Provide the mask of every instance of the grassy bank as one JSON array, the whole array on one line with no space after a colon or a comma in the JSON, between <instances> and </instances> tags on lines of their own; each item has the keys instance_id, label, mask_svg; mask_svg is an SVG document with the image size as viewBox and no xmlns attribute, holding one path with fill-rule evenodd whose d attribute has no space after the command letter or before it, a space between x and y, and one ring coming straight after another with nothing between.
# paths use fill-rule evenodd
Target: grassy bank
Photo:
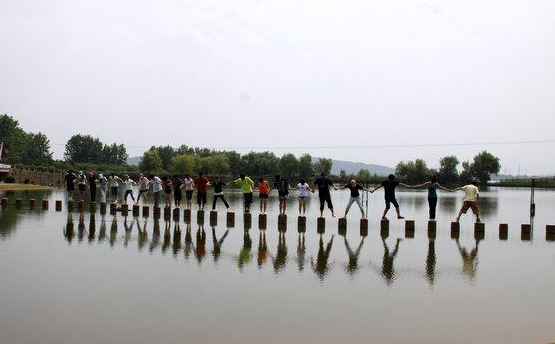
<instances>
[{"instance_id":1,"label":"grassy bank","mask_svg":"<svg viewBox=\"0 0 555 344\"><path fill-rule=\"evenodd\" d=\"M492 186L513 187L531 187L532 183L532 178L526 179L510 179L502 180L498 182L494 183L488 184ZM544 188L555 188L555 178L536 178L535 181L535 187Z\"/></svg>"},{"instance_id":2,"label":"grassy bank","mask_svg":"<svg viewBox=\"0 0 555 344\"><path fill-rule=\"evenodd\" d=\"M0 191L28 191L43 190L47 190L52 189L52 187L39 185L28 184L10 183L6 183L0 182Z\"/></svg>"}]
</instances>

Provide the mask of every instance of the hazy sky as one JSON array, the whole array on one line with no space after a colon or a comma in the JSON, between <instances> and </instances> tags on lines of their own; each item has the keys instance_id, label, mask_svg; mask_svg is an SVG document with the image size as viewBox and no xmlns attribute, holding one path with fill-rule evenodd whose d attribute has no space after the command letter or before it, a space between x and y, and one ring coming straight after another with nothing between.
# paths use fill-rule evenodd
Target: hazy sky
<instances>
[{"instance_id":1,"label":"hazy sky","mask_svg":"<svg viewBox=\"0 0 555 344\"><path fill-rule=\"evenodd\" d=\"M149 0L87 0L0 0L0 112L16 117L26 131L42 131L50 137L56 157L62 156L65 142L75 133L93 134L106 142L126 143L130 155L138 155L151 145L186 145L225 148L248 147L305 147L399 145L545 140L555 140L555 0L444 0L438 3L413 0L300 0ZM293 148L286 151L394 166L399 161L422 157L433 167L441 156L454 154L464 161L485 148L501 158L503 172L534 174L555 173L555 143L520 145L493 145L397 148ZM284 149L270 149L281 155Z\"/></svg>"}]
</instances>

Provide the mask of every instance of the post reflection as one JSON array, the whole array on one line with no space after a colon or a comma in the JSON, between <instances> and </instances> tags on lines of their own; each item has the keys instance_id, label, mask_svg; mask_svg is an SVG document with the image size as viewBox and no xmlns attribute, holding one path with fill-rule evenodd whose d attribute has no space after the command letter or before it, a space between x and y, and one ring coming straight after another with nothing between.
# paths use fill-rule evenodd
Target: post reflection
<instances>
[{"instance_id":1,"label":"post reflection","mask_svg":"<svg viewBox=\"0 0 555 344\"><path fill-rule=\"evenodd\" d=\"M148 242L148 240L147 221L145 220L142 229L141 227L138 220L136 221L136 225L138 232L138 251L142 251L145 246Z\"/></svg>"},{"instance_id":2,"label":"post reflection","mask_svg":"<svg viewBox=\"0 0 555 344\"><path fill-rule=\"evenodd\" d=\"M132 230L133 224L134 226L135 219L133 218L129 224L129 222L127 217L125 217L123 222L124 228L124 247L127 248L128 246L128 244L131 238Z\"/></svg>"},{"instance_id":3,"label":"post reflection","mask_svg":"<svg viewBox=\"0 0 555 344\"><path fill-rule=\"evenodd\" d=\"M96 224L95 215L96 214L92 213L89 218L89 229L88 240L89 244L94 242L96 233Z\"/></svg>"},{"instance_id":4,"label":"post reflection","mask_svg":"<svg viewBox=\"0 0 555 344\"><path fill-rule=\"evenodd\" d=\"M193 249L193 243L191 231L191 227L190 223L187 223L186 226L185 240L184 251L184 255L186 259L189 259L191 253Z\"/></svg>"},{"instance_id":5,"label":"post reflection","mask_svg":"<svg viewBox=\"0 0 555 344\"><path fill-rule=\"evenodd\" d=\"M320 235L319 242L319 249L317 255L316 263L315 264L311 258L311 265L313 270L317 275L322 282L328 273L330 268L329 267L328 262L332 247L333 243L334 235L332 235L329 241L324 248L324 243L322 234Z\"/></svg>"},{"instance_id":6,"label":"post reflection","mask_svg":"<svg viewBox=\"0 0 555 344\"><path fill-rule=\"evenodd\" d=\"M276 274L280 272L285 268L287 259L287 249L285 233L281 231L280 231L278 235L278 243L276 255L273 259L272 257L274 271Z\"/></svg>"},{"instance_id":7,"label":"post reflection","mask_svg":"<svg viewBox=\"0 0 555 344\"><path fill-rule=\"evenodd\" d=\"M171 230L171 225L170 221L165 221L164 233L162 245L162 253L166 253L169 248L170 248L171 244L171 233L170 228Z\"/></svg>"},{"instance_id":8,"label":"post reflection","mask_svg":"<svg viewBox=\"0 0 555 344\"><path fill-rule=\"evenodd\" d=\"M182 246L181 239L181 231L180 226L178 222L175 222L174 225L173 238L172 253L175 258L177 255L181 250Z\"/></svg>"},{"instance_id":9,"label":"post reflection","mask_svg":"<svg viewBox=\"0 0 555 344\"><path fill-rule=\"evenodd\" d=\"M156 248L159 244L160 240L160 223L158 219L155 219L153 223L153 228L152 239L149 248L149 252L152 253Z\"/></svg>"},{"instance_id":10,"label":"post reflection","mask_svg":"<svg viewBox=\"0 0 555 344\"><path fill-rule=\"evenodd\" d=\"M84 238L85 234L85 223L84 214L80 214L79 216L78 227L78 242L82 242Z\"/></svg>"},{"instance_id":11,"label":"post reflection","mask_svg":"<svg viewBox=\"0 0 555 344\"><path fill-rule=\"evenodd\" d=\"M474 246L469 252L467 248L461 246L459 241L460 240L456 239L456 244L463 264L461 272L463 276L467 278L469 282L474 283L476 279L478 264L478 252L479 244L480 240L476 238Z\"/></svg>"},{"instance_id":12,"label":"post reflection","mask_svg":"<svg viewBox=\"0 0 555 344\"><path fill-rule=\"evenodd\" d=\"M196 233L196 246L194 246L194 250L195 256L199 264L201 264L203 259L206 255L206 233L203 225L199 225L199 227Z\"/></svg>"},{"instance_id":13,"label":"post reflection","mask_svg":"<svg viewBox=\"0 0 555 344\"><path fill-rule=\"evenodd\" d=\"M226 230L220 239L218 239L216 235L216 231L215 227L212 227L212 234L213 248L212 253L214 261L216 264L218 262L221 255L221 248L225 240L229 233L229 229Z\"/></svg>"},{"instance_id":14,"label":"post reflection","mask_svg":"<svg viewBox=\"0 0 555 344\"><path fill-rule=\"evenodd\" d=\"M425 269L426 277L428 283L430 287L434 287L433 286L435 282L436 272L436 262L435 243L435 239L429 239L428 246Z\"/></svg>"},{"instance_id":15,"label":"post reflection","mask_svg":"<svg viewBox=\"0 0 555 344\"><path fill-rule=\"evenodd\" d=\"M399 251L399 245L402 239L397 237L393 252L391 252L384 238L382 240L384 251L382 262L382 273L381 271L382 276L386 282L387 285L391 285L394 281L396 277L394 265L394 261Z\"/></svg>"},{"instance_id":16,"label":"post reflection","mask_svg":"<svg viewBox=\"0 0 555 344\"><path fill-rule=\"evenodd\" d=\"M67 220L64 228L63 229L64 236L68 243L70 245L75 235L74 228L73 218L71 214L68 214Z\"/></svg>"},{"instance_id":17,"label":"post reflection","mask_svg":"<svg viewBox=\"0 0 555 344\"><path fill-rule=\"evenodd\" d=\"M269 253L266 240L266 232L265 230L261 230L260 232L259 230L259 237L258 248L257 259L258 267L260 268L266 263Z\"/></svg>"},{"instance_id":18,"label":"post reflection","mask_svg":"<svg viewBox=\"0 0 555 344\"><path fill-rule=\"evenodd\" d=\"M101 243L106 239L106 231L107 227L106 223L106 219L105 215L101 215L101 220L100 227L99 231L98 242Z\"/></svg>"},{"instance_id":19,"label":"post reflection","mask_svg":"<svg viewBox=\"0 0 555 344\"><path fill-rule=\"evenodd\" d=\"M304 232L300 232L298 235L297 256L298 271L303 271L304 269L306 253L305 238Z\"/></svg>"},{"instance_id":20,"label":"post reflection","mask_svg":"<svg viewBox=\"0 0 555 344\"><path fill-rule=\"evenodd\" d=\"M364 243L364 237L361 237L361 240L358 246L355 251L353 251L345 235L344 240L344 242L346 250L348 254L348 258L349 260L346 266L346 270L349 275L353 276L358 270L358 259L360 255L360 253Z\"/></svg>"},{"instance_id":21,"label":"post reflection","mask_svg":"<svg viewBox=\"0 0 555 344\"><path fill-rule=\"evenodd\" d=\"M237 264L240 270L250 261L252 257L251 253L252 245L252 240L248 229L244 229L243 240L243 245L237 257Z\"/></svg>"},{"instance_id":22,"label":"post reflection","mask_svg":"<svg viewBox=\"0 0 555 344\"><path fill-rule=\"evenodd\" d=\"M117 239L118 226L118 223L117 216L113 216L110 232L109 243L112 248L115 244Z\"/></svg>"}]
</instances>

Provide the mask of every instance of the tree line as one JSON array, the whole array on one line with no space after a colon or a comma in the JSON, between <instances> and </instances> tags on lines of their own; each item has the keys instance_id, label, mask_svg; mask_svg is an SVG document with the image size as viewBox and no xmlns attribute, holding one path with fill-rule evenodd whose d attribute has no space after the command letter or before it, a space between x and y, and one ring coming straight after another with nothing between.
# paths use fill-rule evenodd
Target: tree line
<instances>
[{"instance_id":1,"label":"tree line","mask_svg":"<svg viewBox=\"0 0 555 344\"><path fill-rule=\"evenodd\" d=\"M50 148L50 141L43 133L26 133L19 125L18 121L7 115L0 115L0 141L4 142L5 151L3 162L16 165L37 166L59 171L68 169L85 170L93 169L98 171L136 174L140 171L159 174L195 174L201 171L209 175L217 174L235 176L241 173L256 177L280 174L291 180L303 179L312 180L315 175L322 173L331 174L332 160L327 158L313 159L311 155L305 153L298 158L290 152L279 157L270 151L241 154L235 151L217 150L182 145L176 148L169 146L153 146L144 152L138 167L127 165L128 154L124 145L116 143L107 144L92 135L77 134L72 136L65 145L64 160L53 160ZM439 169L428 168L426 162L421 159L399 163L395 170L398 178L408 183L416 183L428 180L432 176L436 176L441 183L448 184L466 183L474 179L486 184L490 180L490 176L499 172L500 163L498 158L483 150L470 161L462 162L462 169L459 173L459 160L454 156L447 156L439 160ZM369 183L378 182L382 177L372 173L367 169L362 169L356 174L351 174L341 171L335 178L340 181L355 179Z\"/></svg>"}]
</instances>

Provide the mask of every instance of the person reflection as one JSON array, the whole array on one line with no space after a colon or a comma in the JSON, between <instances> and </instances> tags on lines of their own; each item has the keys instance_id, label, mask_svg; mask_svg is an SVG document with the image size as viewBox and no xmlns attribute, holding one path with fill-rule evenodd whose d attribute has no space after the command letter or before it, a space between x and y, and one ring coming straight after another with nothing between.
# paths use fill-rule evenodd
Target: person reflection
<instances>
[{"instance_id":1,"label":"person reflection","mask_svg":"<svg viewBox=\"0 0 555 344\"><path fill-rule=\"evenodd\" d=\"M107 228L105 215L101 215L101 219L99 232L98 241L99 243L103 242L106 238L106 228Z\"/></svg>"},{"instance_id":2,"label":"person reflection","mask_svg":"<svg viewBox=\"0 0 555 344\"><path fill-rule=\"evenodd\" d=\"M348 241L345 235L344 240L345 246L349 257L349 261L347 265L346 266L346 270L348 274L352 276L357 272L358 268L358 260L362 247L364 243L364 237L362 237L360 242L356 250L353 253L352 249L349 244Z\"/></svg>"},{"instance_id":3,"label":"person reflection","mask_svg":"<svg viewBox=\"0 0 555 344\"><path fill-rule=\"evenodd\" d=\"M320 235L319 244L319 248L315 265L311 257L311 264L313 271L317 274L322 282L328 273L329 269L328 262L332 247L334 236L332 235L330 239L325 248L324 247L323 235Z\"/></svg>"},{"instance_id":4,"label":"person reflection","mask_svg":"<svg viewBox=\"0 0 555 344\"><path fill-rule=\"evenodd\" d=\"M71 214L68 214L67 220L63 232L68 244L72 244L71 243L75 235L74 230L74 225L73 218Z\"/></svg>"},{"instance_id":5,"label":"person reflection","mask_svg":"<svg viewBox=\"0 0 555 344\"><path fill-rule=\"evenodd\" d=\"M428 247L428 251L426 259L426 264L425 268L426 274L426 278L430 287L433 287L435 281L436 269L436 262L435 243L435 239L429 239Z\"/></svg>"},{"instance_id":6,"label":"person reflection","mask_svg":"<svg viewBox=\"0 0 555 344\"><path fill-rule=\"evenodd\" d=\"M159 244L160 240L160 221L157 219L155 219L153 225L153 231L152 238L149 249L149 252L152 253L156 248Z\"/></svg>"},{"instance_id":7,"label":"person reflection","mask_svg":"<svg viewBox=\"0 0 555 344\"><path fill-rule=\"evenodd\" d=\"M213 258L215 263L217 263L220 257L221 253L221 247L223 243L229 232L229 229L227 229L219 240L217 239L216 234L215 227L212 227L212 232L213 248L212 252Z\"/></svg>"},{"instance_id":8,"label":"person reflection","mask_svg":"<svg viewBox=\"0 0 555 344\"><path fill-rule=\"evenodd\" d=\"M94 242L95 237L96 233L95 234L96 230L95 213L91 213L89 219L89 227L88 242L90 243Z\"/></svg>"},{"instance_id":9,"label":"person reflection","mask_svg":"<svg viewBox=\"0 0 555 344\"><path fill-rule=\"evenodd\" d=\"M244 229L244 233L243 240L243 245L242 249L241 249L237 259L237 263L240 270L250 261L252 257L251 253L252 245L252 240L250 236L249 230Z\"/></svg>"},{"instance_id":10,"label":"person reflection","mask_svg":"<svg viewBox=\"0 0 555 344\"><path fill-rule=\"evenodd\" d=\"M480 240L476 238L474 248L470 252L465 248L461 246L459 240L456 238L456 242L461 259L463 264L461 273L472 283L475 282L477 272L478 260L478 252L479 244Z\"/></svg>"},{"instance_id":11,"label":"person reflection","mask_svg":"<svg viewBox=\"0 0 555 344\"><path fill-rule=\"evenodd\" d=\"M181 240L181 233L180 226L178 222L175 222L174 225L173 239L172 252L174 257L177 257L177 255L180 251L182 247Z\"/></svg>"},{"instance_id":12,"label":"person reflection","mask_svg":"<svg viewBox=\"0 0 555 344\"><path fill-rule=\"evenodd\" d=\"M166 253L166 252L171 245L171 233L170 229L171 225L170 221L165 221L165 228L162 246L162 253Z\"/></svg>"},{"instance_id":13,"label":"person reflection","mask_svg":"<svg viewBox=\"0 0 555 344\"><path fill-rule=\"evenodd\" d=\"M81 213L79 217L78 228L78 242L82 242L84 238L85 232L85 225L84 214Z\"/></svg>"},{"instance_id":14,"label":"person reflection","mask_svg":"<svg viewBox=\"0 0 555 344\"><path fill-rule=\"evenodd\" d=\"M199 264L201 263L206 254L206 234L203 225L200 225L198 231L197 229L196 238L195 256Z\"/></svg>"},{"instance_id":15,"label":"person reflection","mask_svg":"<svg viewBox=\"0 0 555 344\"><path fill-rule=\"evenodd\" d=\"M146 228L147 226L147 220L145 219L142 229L139 222L139 220L136 221L136 225L138 232L138 247L139 251L143 251L142 250L148 241L148 233Z\"/></svg>"},{"instance_id":16,"label":"person reflection","mask_svg":"<svg viewBox=\"0 0 555 344\"><path fill-rule=\"evenodd\" d=\"M193 244L191 231L191 227L190 223L187 223L186 226L185 242L184 249L184 254L186 259L188 259L190 256L191 252L193 248Z\"/></svg>"},{"instance_id":17,"label":"person reflection","mask_svg":"<svg viewBox=\"0 0 555 344\"><path fill-rule=\"evenodd\" d=\"M391 254L387 244L384 237L382 241L384 249L384 253L382 263L382 276L385 280L388 285L390 285L394 282L395 276L394 264L394 260L398 253L399 249L399 244L402 239L397 237L395 246L393 251Z\"/></svg>"},{"instance_id":18,"label":"person reflection","mask_svg":"<svg viewBox=\"0 0 555 344\"><path fill-rule=\"evenodd\" d=\"M258 251L257 258L258 267L260 268L266 263L268 255L268 251L265 232L266 231L262 230L258 232L260 233L259 234Z\"/></svg>"},{"instance_id":19,"label":"person reflection","mask_svg":"<svg viewBox=\"0 0 555 344\"><path fill-rule=\"evenodd\" d=\"M117 216L113 216L113 218L111 226L109 241L110 246L113 247L116 241L117 237L118 225Z\"/></svg>"},{"instance_id":20,"label":"person reflection","mask_svg":"<svg viewBox=\"0 0 555 344\"><path fill-rule=\"evenodd\" d=\"M283 232L279 232L278 237L278 244L277 249L276 256L272 258L273 263L273 267L276 274L280 272L281 270L285 268L287 259L287 250L285 233Z\"/></svg>"},{"instance_id":21,"label":"person reflection","mask_svg":"<svg viewBox=\"0 0 555 344\"><path fill-rule=\"evenodd\" d=\"M297 257L298 268L299 272L300 272L304 270L306 250L305 241L305 237L304 233L298 233Z\"/></svg>"},{"instance_id":22,"label":"person reflection","mask_svg":"<svg viewBox=\"0 0 555 344\"><path fill-rule=\"evenodd\" d=\"M129 225L128 219L126 216L123 223L124 225L125 234L124 239L124 247L127 248L129 241L131 238L132 229L135 219L133 218Z\"/></svg>"}]
</instances>

